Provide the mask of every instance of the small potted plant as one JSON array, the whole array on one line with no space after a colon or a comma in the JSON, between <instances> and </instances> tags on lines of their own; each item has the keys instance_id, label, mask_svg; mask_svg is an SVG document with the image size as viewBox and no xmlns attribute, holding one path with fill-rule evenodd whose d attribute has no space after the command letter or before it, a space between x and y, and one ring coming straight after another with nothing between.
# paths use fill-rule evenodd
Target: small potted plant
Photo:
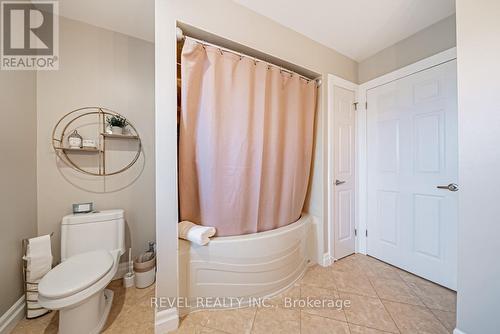
<instances>
[{"instance_id":1,"label":"small potted plant","mask_svg":"<svg viewBox=\"0 0 500 334\"><path fill-rule=\"evenodd\" d=\"M109 127L110 127L112 134L116 134L121 135L123 134L123 130L128 124L127 120L123 117L118 115L114 115L112 116L108 116L106 120Z\"/></svg>"}]
</instances>

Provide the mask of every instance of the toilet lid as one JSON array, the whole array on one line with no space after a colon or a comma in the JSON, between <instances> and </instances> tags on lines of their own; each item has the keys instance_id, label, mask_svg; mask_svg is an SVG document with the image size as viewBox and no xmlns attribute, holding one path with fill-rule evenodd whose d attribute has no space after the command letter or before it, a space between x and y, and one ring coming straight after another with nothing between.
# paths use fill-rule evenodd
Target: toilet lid
<instances>
[{"instance_id":1,"label":"toilet lid","mask_svg":"<svg viewBox=\"0 0 500 334\"><path fill-rule=\"evenodd\" d=\"M98 250L75 255L70 257L47 273L42 279L39 285L39 293L46 298L60 298L72 295L87 288L99 280L109 272L113 264L113 258L109 252L105 250Z\"/></svg>"}]
</instances>

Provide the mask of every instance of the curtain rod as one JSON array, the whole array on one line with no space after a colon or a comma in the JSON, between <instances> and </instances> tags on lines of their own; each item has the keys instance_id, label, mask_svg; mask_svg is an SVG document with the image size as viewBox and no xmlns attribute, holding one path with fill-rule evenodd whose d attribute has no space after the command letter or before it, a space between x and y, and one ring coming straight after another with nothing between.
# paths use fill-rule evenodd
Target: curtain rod
<instances>
[{"instance_id":1,"label":"curtain rod","mask_svg":"<svg viewBox=\"0 0 500 334\"><path fill-rule=\"evenodd\" d=\"M317 86L321 86L321 79L314 79L306 77L295 72L284 68L280 66L258 58L241 53L209 42L185 35L181 29L177 27L176 35L178 41L188 39L193 40L193 41L205 46L210 46L219 49L219 51L224 52L231 53L240 57L241 58L245 57L251 59L255 62L260 62L280 69L281 72L287 73L291 75L295 74L300 78L307 81L307 82L314 81L316 82Z\"/></svg>"}]
</instances>

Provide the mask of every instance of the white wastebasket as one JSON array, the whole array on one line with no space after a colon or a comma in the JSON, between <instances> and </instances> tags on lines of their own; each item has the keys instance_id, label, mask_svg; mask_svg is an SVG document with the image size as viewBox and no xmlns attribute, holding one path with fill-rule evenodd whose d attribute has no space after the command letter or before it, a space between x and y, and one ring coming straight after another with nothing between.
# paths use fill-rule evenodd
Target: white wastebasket
<instances>
[{"instance_id":1,"label":"white wastebasket","mask_svg":"<svg viewBox=\"0 0 500 334\"><path fill-rule=\"evenodd\" d=\"M153 254L152 258L145 256L147 254L143 254L134 260L134 264L133 264L135 275L135 288L145 288L151 285L155 282L156 262L156 256ZM148 260L144 261L145 258L151 258Z\"/></svg>"}]
</instances>

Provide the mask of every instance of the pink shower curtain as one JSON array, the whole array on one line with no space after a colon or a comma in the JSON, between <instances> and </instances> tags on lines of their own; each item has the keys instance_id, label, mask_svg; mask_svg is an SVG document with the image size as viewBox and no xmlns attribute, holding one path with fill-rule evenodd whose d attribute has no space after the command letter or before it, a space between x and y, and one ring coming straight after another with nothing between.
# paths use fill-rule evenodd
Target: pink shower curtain
<instances>
[{"instance_id":1,"label":"pink shower curtain","mask_svg":"<svg viewBox=\"0 0 500 334\"><path fill-rule=\"evenodd\" d=\"M238 235L270 230L292 223L300 218L307 191L312 157L314 119L317 89L313 80L309 82L289 73L282 72L278 68L227 52L187 39L182 50L182 108L180 120L179 159L179 180L180 218L203 225L216 227L218 236Z\"/></svg>"}]
</instances>

